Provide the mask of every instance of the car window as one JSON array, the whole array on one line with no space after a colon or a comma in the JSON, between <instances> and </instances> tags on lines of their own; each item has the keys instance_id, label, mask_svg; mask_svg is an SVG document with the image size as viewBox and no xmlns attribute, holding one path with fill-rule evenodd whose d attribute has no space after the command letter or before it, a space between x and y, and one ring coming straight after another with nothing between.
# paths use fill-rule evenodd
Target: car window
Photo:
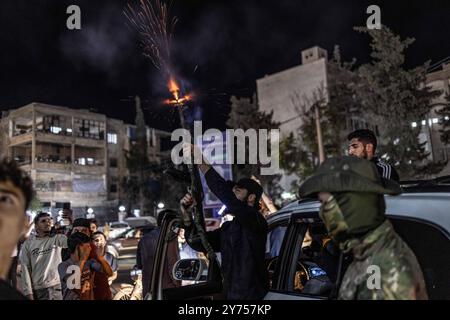
<instances>
[{"instance_id":1,"label":"car window","mask_svg":"<svg viewBox=\"0 0 450 320\"><path fill-rule=\"evenodd\" d=\"M422 221L406 219L397 217L399 218L390 218L396 231L414 252L422 270L427 288L428 295L430 299L450 299L450 282L448 277L450 269L450 239L446 234L435 226Z\"/></svg>"},{"instance_id":2,"label":"car window","mask_svg":"<svg viewBox=\"0 0 450 320\"><path fill-rule=\"evenodd\" d=\"M280 251L284 236L286 232L287 226L287 222L274 228L268 233L266 247L266 258L274 258L278 256Z\"/></svg>"},{"instance_id":3,"label":"car window","mask_svg":"<svg viewBox=\"0 0 450 320\"><path fill-rule=\"evenodd\" d=\"M276 272L276 266L285 234L287 229L288 221L282 223L270 228L267 236L265 257L266 259L266 268L268 275L269 285L269 289L272 289L274 280L277 275Z\"/></svg>"},{"instance_id":4,"label":"car window","mask_svg":"<svg viewBox=\"0 0 450 320\"><path fill-rule=\"evenodd\" d=\"M298 230L298 235L292 259L291 273L293 276L289 278L289 282L288 291L293 293L311 296L326 297L330 296L335 288L341 253L337 246L329 236L324 225L320 222L309 223L301 221L294 230Z\"/></svg>"}]
</instances>

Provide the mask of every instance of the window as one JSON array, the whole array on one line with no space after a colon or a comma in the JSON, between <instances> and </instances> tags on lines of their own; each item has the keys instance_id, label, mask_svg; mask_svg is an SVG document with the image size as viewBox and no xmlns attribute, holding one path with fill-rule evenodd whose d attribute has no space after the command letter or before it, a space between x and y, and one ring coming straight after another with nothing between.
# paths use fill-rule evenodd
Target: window
<instances>
[{"instance_id":1,"label":"window","mask_svg":"<svg viewBox=\"0 0 450 320\"><path fill-rule=\"evenodd\" d=\"M110 184L110 192L112 193L116 193L117 191L117 184Z\"/></svg>"},{"instance_id":2,"label":"window","mask_svg":"<svg viewBox=\"0 0 450 320\"><path fill-rule=\"evenodd\" d=\"M42 120L42 127L43 131L47 133L58 134L70 134L72 130L71 127L71 120L72 119L61 116L54 115L50 116L44 116Z\"/></svg>"},{"instance_id":3,"label":"window","mask_svg":"<svg viewBox=\"0 0 450 320\"><path fill-rule=\"evenodd\" d=\"M117 144L117 134L115 133L108 133L107 136L107 142L110 144Z\"/></svg>"},{"instance_id":4,"label":"window","mask_svg":"<svg viewBox=\"0 0 450 320\"><path fill-rule=\"evenodd\" d=\"M287 274L287 291L298 294L321 297L328 297L333 291L337 276L339 265L339 260L341 253L336 247L331 239L328 235L323 223L318 221L314 222L306 222L300 219L293 227L293 231L296 236L292 240L295 245L291 254L289 270ZM343 271L349 265L349 257L344 257Z\"/></svg>"},{"instance_id":5,"label":"window","mask_svg":"<svg viewBox=\"0 0 450 320\"><path fill-rule=\"evenodd\" d=\"M270 231L267 237L266 253L266 257L269 258L273 258L278 256L280 251L284 236L286 232L287 226L286 227L287 224L275 227L272 231Z\"/></svg>"},{"instance_id":6,"label":"window","mask_svg":"<svg viewBox=\"0 0 450 320\"><path fill-rule=\"evenodd\" d=\"M62 129L59 127L52 126L51 128L50 126L50 132L55 134L59 134L60 133Z\"/></svg>"},{"instance_id":7,"label":"window","mask_svg":"<svg viewBox=\"0 0 450 320\"><path fill-rule=\"evenodd\" d=\"M286 234L287 225L287 221L281 225L277 226L270 231L267 236L266 249L266 263L268 275L269 283L269 288L272 288L272 285L275 278L275 274L277 259L279 255L285 234Z\"/></svg>"},{"instance_id":8,"label":"window","mask_svg":"<svg viewBox=\"0 0 450 320\"><path fill-rule=\"evenodd\" d=\"M74 124L77 136L80 137L86 138L99 139L103 140L104 138L104 129L105 127L104 122L92 120L81 119L75 118L74 120Z\"/></svg>"},{"instance_id":9,"label":"window","mask_svg":"<svg viewBox=\"0 0 450 320\"><path fill-rule=\"evenodd\" d=\"M436 227L430 224L424 222L402 218L390 218L397 232L413 251L421 267L427 288L429 299L439 299L446 300L450 299L450 283L448 280L448 272L450 264L450 238Z\"/></svg>"},{"instance_id":10,"label":"window","mask_svg":"<svg viewBox=\"0 0 450 320\"><path fill-rule=\"evenodd\" d=\"M110 164L109 164L111 168L117 168L117 159L115 158L110 158Z\"/></svg>"}]
</instances>

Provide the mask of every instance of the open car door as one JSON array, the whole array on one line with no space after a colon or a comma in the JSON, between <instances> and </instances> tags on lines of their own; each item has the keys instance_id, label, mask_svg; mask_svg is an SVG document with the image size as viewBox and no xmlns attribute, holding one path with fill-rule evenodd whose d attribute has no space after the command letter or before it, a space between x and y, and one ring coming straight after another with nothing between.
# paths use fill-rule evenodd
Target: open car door
<instances>
[{"instance_id":1,"label":"open car door","mask_svg":"<svg viewBox=\"0 0 450 320\"><path fill-rule=\"evenodd\" d=\"M209 260L204 254L187 247L188 245L179 241L180 225L180 221L176 212L171 210L166 210L161 225L161 230L158 241L153 268L153 272L150 287L149 293L145 299L150 300L163 300L210 299L223 299L222 292L222 279L219 264L214 260ZM195 266L204 266L200 271L202 275L198 274L191 277L190 273L199 271ZM191 264L194 269L186 270L186 266L190 267ZM189 259L186 259L186 252L189 252ZM185 256L182 262L181 256ZM179 269L174 270L174 267Z\"/></svg>"}]
</instances>

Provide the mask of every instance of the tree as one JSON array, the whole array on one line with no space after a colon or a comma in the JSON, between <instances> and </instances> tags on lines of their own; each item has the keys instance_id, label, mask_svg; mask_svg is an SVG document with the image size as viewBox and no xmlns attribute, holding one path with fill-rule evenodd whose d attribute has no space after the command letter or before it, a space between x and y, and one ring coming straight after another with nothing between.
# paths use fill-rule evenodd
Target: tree
<instances>
[{"instance_id":1,"label":"tree","mask_svg":"<svg viewBox=\"0 0 450 320\"><path fill-rule=\"evenodd\" d=\"M122 183L128 204L127 208L130 210L137 203L141 213L143 215L154 212L155 205L160 195L160 191L159 178L161 174L161 170L157 162L151 162L148 155L148 145L144 115L141 108L140 98L136 96L136 115L135 119L136 127L136 140L131 143L130 149L126 155L126 162L129 173L128 177L125 177Z\"/></svg>"},{"instance_id":2,"label":"tree","mask_svg":"<svg viewBox=\"0 0 450 320\"><path fill-rule=\"evenodd\" d=\"M300 179L294 183L293 188L297 188L299 183L314 172L319 164L317 132L314 109L319 108L320 120L324 149L326 157L342 155L346 145L346 137L351 127L351 117L359 115L355 92L356 74L353 72L355 61L343 62L341 58L339 47L335 46L333 57L328 63L328 85L317 88L310 99L295 92L291 95L291 102L299 115L302 124L297 130L296 134L292 133L282 141L280 148L282 156L281 161L281 166L288 174L295 173Z\"/></svg>"},{"instance_id":3,"label":"tree","mask_svg":"<svg viewBox=\"0 0 450 320\"><path fill-rule=\"evenodd\" d=\"M446 96L446 101L447 101L444 107L440 109L435 111L437 115L441 116L440 123L442 127L439 131L441 135L440 136L441 142L447 145L450 144L450 96L448 93Z\"/></svg>"},{"instance_id":4,"label":"tree","mask_svg":"<svg viewBox=\"0 0 450 320\"><path fill-rule=\"evenodd\" d=\"M373 117L378 123L380 130L379 152L383 158L398 170L402 179L436 173L443 169L444 163L432 163L428 158L429 154L425 152L425 142L420 143L418 137L421 130L420 126L413 129L411 123L425 118L430 111L432 99L439 95L439 91L432 90L425 85L428 62L415 68L407 70L404 66L406 49L415 41L411 38L402 39L384 25L380 30L370 30L364 27L354 28L359 32L368 34L371 39L372 61L359 67L358 72L358 85L356 90L362 109L367 117Z\"/></svg>"},{"instance_id":5,"label":"tree","mask_svg":"<svg viewBox=\"0 0 450 320\"><path fill-rule=\"evenodd\" d=\"M273 121L273 112L266 113L259 110L256 94L254 94L252 98L240 98L233 96L230 98L231 108L227 125L228 126L234 129L242 129L245 131L249 129L268 129L278 129L279 123ZM280 175L260 175L261 164L235 164L233 167L233 175L235 179L254 176L259 179L263 187L275 201L281 193L281 190L277 183L280 179ZM248 159L248 144L246 144L246 159ZM270 143L266 144L270 147Z\"/></svg>"}]
</instances>

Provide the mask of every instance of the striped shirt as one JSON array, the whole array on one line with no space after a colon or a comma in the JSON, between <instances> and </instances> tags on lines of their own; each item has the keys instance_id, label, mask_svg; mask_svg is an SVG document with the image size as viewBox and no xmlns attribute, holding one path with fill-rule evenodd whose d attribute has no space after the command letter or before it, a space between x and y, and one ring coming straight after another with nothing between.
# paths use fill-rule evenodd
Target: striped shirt
<instances>
[{"instance_id":1,"label":"striped shirt","mask_svg":"<svg viewBox=\"0 0 450 320\"><path fill-rule=\"evenodd\" d=\"M393 181L399 182L399 176L396 170L389 164L388 164L376 157L375 157L370 160L376 165L376 166L379 173L381 177L388 179L395 180Z\"/></svg>"}]
</instances>

